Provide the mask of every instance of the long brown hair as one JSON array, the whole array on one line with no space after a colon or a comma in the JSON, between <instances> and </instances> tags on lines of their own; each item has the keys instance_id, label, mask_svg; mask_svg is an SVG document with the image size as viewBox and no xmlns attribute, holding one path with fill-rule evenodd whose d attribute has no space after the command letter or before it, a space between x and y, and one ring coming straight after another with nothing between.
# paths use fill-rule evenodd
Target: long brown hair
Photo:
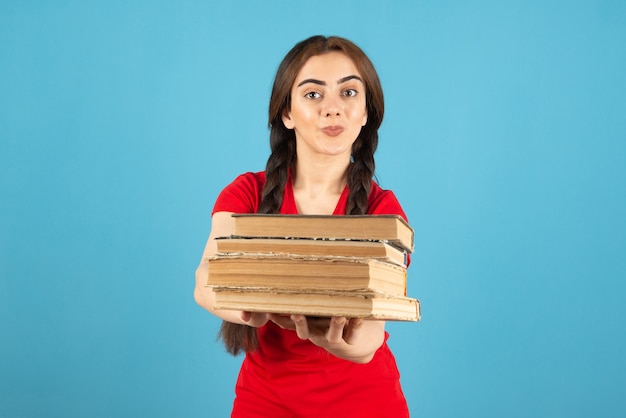
<instances>
[{"instance_id":1,"label":"long brown hair","mask_svg":"<svg viewBox=\"0 0 626 418\"><path fill-rule=\"evenodd\" d=\"M363 80L366 93L367 122L352 147L352 162L348 169L348 182L349 194L346 209L346 215L367 214L368 198L375 169L374 155L378 144L378 129L382 122L384 111L384 100L382 88L376 71L370 60L358 46L344 38L333 36L328 37L317 35L304 40L295 45L287 54L279 66L274 81L269 106L269 121L271 154L268 159L265 170L266 178L258 213L278 213L281 207L289 170L296 163L296 148L295 131L286 128L282 120L283 111L291 109L291 89L300 70L311 57L335 51L340 52L352 59ZM243 351L247 352L255 350L258 346L257 328L223 321L220 331L220 336L228 352L235 355Z\"/></svg>"}]
</instances>

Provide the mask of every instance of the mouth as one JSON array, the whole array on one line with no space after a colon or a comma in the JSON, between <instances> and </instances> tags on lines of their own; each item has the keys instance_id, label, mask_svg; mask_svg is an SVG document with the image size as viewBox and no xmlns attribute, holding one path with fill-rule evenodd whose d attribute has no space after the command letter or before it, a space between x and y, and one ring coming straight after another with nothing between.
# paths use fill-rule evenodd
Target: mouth
<instances>
[{"instance_id":1,"label":"mouth","mask_svg":"<svg viewBox=\"0 0 626 418\"><path fill-rule=\"evenodd\" d=\"M325 134L332 137L340 135L343 131L345 129L341 126L337 125L333 126L327 126L321 129Z\"/></svg>"}]
</instances>

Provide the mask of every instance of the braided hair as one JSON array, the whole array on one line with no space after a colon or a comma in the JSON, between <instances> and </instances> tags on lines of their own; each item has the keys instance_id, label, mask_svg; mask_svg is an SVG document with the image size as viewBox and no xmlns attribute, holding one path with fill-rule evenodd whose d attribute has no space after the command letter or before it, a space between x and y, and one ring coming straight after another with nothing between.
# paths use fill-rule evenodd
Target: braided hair
<instances>
[{"instance_id":1,"label":"braided hair","mask_svg":"<svg viewBox=\"0 0 626 418\"><path fill-rule=\"evenodd\" d=\"M378 129L382 122L384 111L384 99L381 85L373 64L359 47L347 39L334 36L328 37L317 35L304 40L295 45L287 54L279 66L274 80L269 107L270 148L271 152L265 168L266 182L263 189L258 212L266 214L279 213L282 203L289 170L293 168L296 162L296 140L294 131L286 128L282 120L283 113L289 110L291 105L291 89L300 70L311 57L335 51L340 52L352 59L365 84L366 98L367 121L352 147L352 162L348 169L348 185L349 193L346 209L346 215L357 215L366 214L368 209L368 199L375 170L374 154L378 144ZM220 331L220 337L229 353L236 355L243 351L247 352L254 351L258 346L257 328L223 321Z\"/></svg>"}]
</instances>

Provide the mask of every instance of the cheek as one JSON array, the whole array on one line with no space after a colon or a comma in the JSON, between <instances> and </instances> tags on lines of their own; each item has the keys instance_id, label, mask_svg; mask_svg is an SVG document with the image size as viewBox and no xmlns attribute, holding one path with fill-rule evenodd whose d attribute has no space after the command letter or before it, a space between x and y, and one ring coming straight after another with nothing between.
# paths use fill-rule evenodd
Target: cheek
<instances>
[{"instance_id":1,"label":"cheek","mask_svg":"<svg viewBox=\"0 0 626 418\"><path fill-rule=\"evenodd\" d=\"M293 109L292 110L292 115L297 119L302 122L307 122L311 120L316 114L315 110L310 106L298 106L297 108Z\"/></svg>"},{"instance_id":2,"label":"cheek","mask_svg":"<svg viewBox=\"0 0 626 418\"><path fill-rule=\"evenodd\" d=\"M367 110L365 105L363 105L355 109L353 115L355 122L358 121L361 126L364 126L367 122Z\"/></svg>"}]
</instances>

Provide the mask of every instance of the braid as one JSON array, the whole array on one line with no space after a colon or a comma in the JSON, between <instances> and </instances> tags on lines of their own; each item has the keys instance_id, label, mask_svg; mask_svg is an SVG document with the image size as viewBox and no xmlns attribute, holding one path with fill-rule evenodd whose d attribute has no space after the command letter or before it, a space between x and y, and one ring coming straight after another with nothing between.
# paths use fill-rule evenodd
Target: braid
<instances>
[{"instance_id":1,"label":"braid","mask_svg":"<svg viewBox=\"0 0 626 418\"><path fill-rule=\"evenodd\" d=\"M255 350L258 345L258 337L256 332L256 328L241 324L237 324L223 320L217 338L222 340L226 349L226 351L234 356L238 355L242 351L246 352Z\"/></svg>"},{"instance_id":2,"label":"braid","mask_svg":"<svg viewBox=\"0 0 626 418\"><path fill-rule=\"evenodd\" d=\"M272 152L266 164L266 181L262 193L262 199L257 213L278 213L282 204L285 186L288 178L288 169L295 160L295 140L289 140L272 141ZM219 333L219 337L224 343L227 352L233 355L238 355L241 351L248 352L255 351L258 347L258 337L257 328L246 325L232 323L227 321L223 321Z\"/></svg>"},{"instance_id":3,"label":"braid","mask_svg":"<svg viewBox=\"0 0 626 418\"><path fill-rule=\"evenodd\" d=\"M346 209L346 215L362 215L367 213L368 207L368 199L371 188L372 179L375 172L375 168L374 153L377 145L378 137L375 131L370 137L370 141L365 141L360 137L354 144L352 153L354 162L350 166L348 176L348 187L350 192L348 198Z\"/></svg>"},{"instance_id":4,"label":"braid","mask_svg":"<svg viewBox=\"0 0 626 418\"><path fill-rule=\"evenodd\" d=\"M272 152L266 164L266 182L262 191L261 202L258 209L258 213L278 213L283 201L285 186L287 182L289 169L291 165L295 162L296 151L295 146L295 136L292 131L293 139L287 139L280 141L272 141ZM271 135L273 138L273 131Z\"/></svg>"}]
</instances>

